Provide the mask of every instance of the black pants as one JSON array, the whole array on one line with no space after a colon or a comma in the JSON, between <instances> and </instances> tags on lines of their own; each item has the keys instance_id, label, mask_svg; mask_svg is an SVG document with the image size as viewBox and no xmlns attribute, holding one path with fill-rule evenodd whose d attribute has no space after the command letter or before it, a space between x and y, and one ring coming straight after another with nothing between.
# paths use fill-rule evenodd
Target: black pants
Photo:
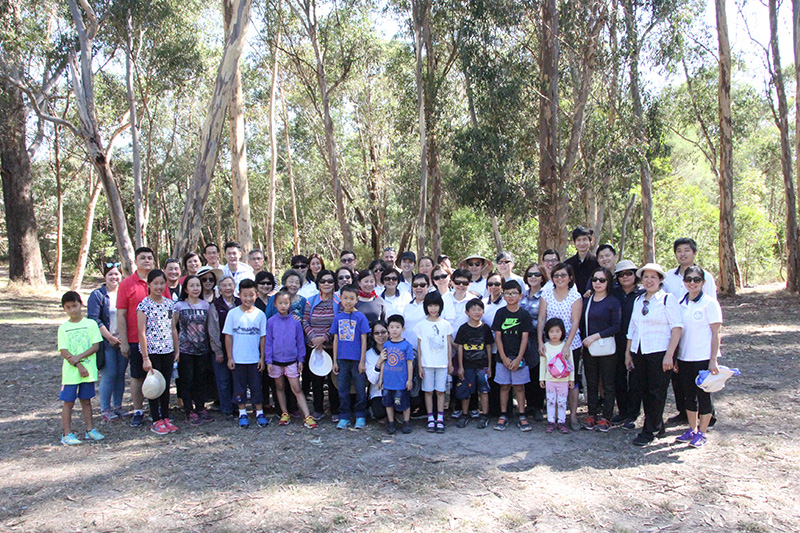
<instances>
[{"instance_id":1,"label":"black pants","mask_svg":"<svg viewBox=\"0 0 800 533\"><path fill-rule=\"evenodd\" d=\"M527 410L539 409L541 411L544 407L544 401L546 397L546 390L540 386L539 373L539 365L529 367L531 380L525 387Z\"/></svg>"},{"instance_id":2,"label":"black pants","mask_svg":"<svg viewBox=\"0 0 800 533\"><path fill-rule=\"evenodd\" d=\"M179 374L182 382L182 386L178 391L179 396L182 398L185 411L188 413L193 411L198 412L203 410L208 395L207 390L208 375L211 371L211 363L209 354L198 355L181 353L179 364Z\"/></svg>"},{"instance_id":3,"label":"black pants","mask_svg":"<svg viewBox=\"0 0 800 533\"><path fill-rule=\"evenodd\" d=\"M638 418L640 411L641 397L634 394L633 388L631 384L631 376L625 364L625 348L627 340L624 336L621 340L617 339L616 367L615 374L614 389L619 415L627 421L633 421Z\"/></svg>"},{"instance_id":4,"label":"black pants","mask_svg":"<svg viewBox=\"0 0 800 533\"><path fill-rule=\"evenodd\" d=\"M616 361L616 354L601 356L593 356L589 354L587 349L583 356L584 369L586 380L587 392L588 414L592 416L597 416L601 406L602 408L602 417L610 421L613 415L615 387ZM598 405L598 390L601 383L603 387L603 406Z\"/></svg>"},{"instance_id":5,"label":"black pants","mask_svg":"<svg viewBox=\"0 0 800 533\"><path fill-rule=\"evenodd\" d=\"M705 415L712 414L713 408L711 394L705 391L697 386L695 380L700 370L708 370L709 360L703 361L680 361L678 364L679 372L676 374L681 382L682 388L684 392L684 403L686 410L697 412L701 415Z\"/></svg>"},{"instance_id":6,"label":"black pants","mask_svg":"<svg viewBox=\"0 0 800 533\"><path fill-rule=\"evenodd\" d=\"M174 361L174 351L166 354L156 354L150 353L149 358L153 369L158 370L163 375L166 382L166 386L164 392L158 398L149 400L150 415L153 421L161 420L169 417L170 384Z\"/></svg>"},{"instance_id":7,"label":"black pants","mask_svg":"<svg viewBox=\"0 0 800 533\"><path fill-rule=\"evenodd\" d=\"M373 417L377 420L381 420L387 417L386 409L382 403L382 396L377 397L373 398L369 401Z\"/></svg>"},{"instance_id":8,"label":"black pants","mask_svg":"<svg viewBox=\"0 0 800 533\"><path fill-rule=\"evenodd\" d=\"M310 379L313 398L313 407L315 412L324 413L324 389L326 382L328 386L328 395L330 407L330 411L332 415L339 415L339 395L333 383L332 374L325 376L318 376L312 373ZM304 370L307 366L307 365L304 366Z\"/></svg>"},{"instance_id":9,"label":"black pants","mask_svg":"<svg viewBox=\"0 0 800 533\"><path fill-rule=\"evenodd\" d=\"M642 433L646 438L652 440L657 432L663 427L663 413L666 401L666 396L672 371L664 372L663 367L663 359L666 352L660 352L645 354L639 352L632 355L634 367L632 374L632 384L636 395L642 399L645 417Z\"/></svg>"},{"instance_id":10,"label":"black pants","mask_svg":"<svg viewBox=\"0 0 800 533\"><path fill-rule=\"evenodd\" d=\"M675 399L676 407L678 414L685 416L686 414L686 407L685 400L686 392L683 381L677 373L672 373L671 380L672 387Z\"/></svg>"}]
</instances>

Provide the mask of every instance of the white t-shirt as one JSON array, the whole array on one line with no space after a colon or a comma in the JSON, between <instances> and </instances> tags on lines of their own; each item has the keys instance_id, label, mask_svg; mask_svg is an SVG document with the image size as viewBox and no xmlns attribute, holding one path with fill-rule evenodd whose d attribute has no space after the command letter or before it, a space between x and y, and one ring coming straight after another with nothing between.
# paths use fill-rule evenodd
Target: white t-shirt
<instances>
[{"instance_id":1,"label":"white t-shirt","mask_svg":"<svg viewBox=\"0 0 800 533\"><path fill-rule=\"evenodd\" d=\"M445 301L445 307L448 307L448 300L450 301L453 308L453 317L450 319L444 316L450 323L454 332L458 332L460 326L468 322L469 318L466 312L466 304L476 296L467 292L462 300L457 300L454 292L442 297Z\"/></svg>"},{"instance_id":2,"label":"white t-shirt","mask_svg":"<svg viewBox=\"0 0 800 533\"><path fill-rule=\"evenodd\" d=\"M307 280L305 284L298 290L298 294L308 300L309 299L316 294L320 293L315 283Z\"/></svg>"},{"instance_id":3,"label":"white t-shirt","mask_svg":"<svg viewBox=\"0 0 800 533\"><path fill-rule=\"evenodd\" d=\"M405 307L403 311L403 315L405 322L405 328L403 334L404 338L410 343L415 351L417 350L417 336L414 330L417 324L426 319L426 316L424 312L424 307L422 302L418 303L413 298Z\"/></svg>"},{"instance_id":4,"label":"white t-shirt","mask_svg":"<svg viewBox=\"0 0 800 533\"><path fill-rule=\"evenodd\" d=\"M469 286L468 290L477 294L482 298L488 297L489 296L486 284L488 280L484 277L481 277L481 279L477 281L472 281Z\"/></svg>"},{"instance_id":5,"label":"white t-shirt","mask_svg":"<svg viewBox=\"0 0 800 533\"><path fill-rule=\"evenodd\" d=\"M431 321L426 318L417 324L414 329L415 334L419 340L420 346L420 351L419 355L420 365L424 368L448 368L448 336L452 336L452 328L449 322L441 318L435 321Z\"/></svg>"},{"instance_id":6,"label":"white t-shirt","mask_svg":"<svg viewBox=\"0 0 800 533\"><path fill-rule=\"evenodd\" d=\"M382 297L386 304L386 315L387 319L394 314L398 314L402 315L407 304L411 301L412 297L410 293L405 291L398 290L395 291L395 296L390 297L383 293Z\"/></svg>"},{"instance_id":7,"label":"white t-shirt","mask_svg":"<svg viewBox=\"0 0 800 533\"><path fill-rule=\"evenodd\" d=\"M240 364L253 364L258 363L260 356L260 339L266 336L266 315L256 307L245 313L242 310L240 305L228 312L222 333L233 336L232 351L232 356L235 363Z\"/></svg>"},{"instance_id":8,"label":"white t-shirt","mask_svg":"<svg viewBox=\"0 0 800 533\"><path fill-rule=\"evenodd\" d=\"M114 336L118 336L117 307L116 309L117 292L108 292L109 302L109 332Z\"/></svg>"},{"instance_id":9,"label":"white t-shirt","mask_svg":"<svg viewBox=\"0 0 800 533\"><path fill-rule=\"evenodd\" d=\"M494 320L497 310L507 305L504 299L501 298L498 302L494 303L491 301L491 297L487 297L482 299L484 303L484 313L481 320L492 329ZM497 354L497 345L493 343L492 348L493 354Z\"/></svg>"},{"instance_id":10,"label":"white t-shirt","mask_svg":"<svg viewBox=\"0 0 800 533\"><path fill-rule=\"evenodd\" d=\"M722 315L719 303L714 299L701 292L698 300L689 300L687 295L681 303L681 313L683 325L678 357L682 361L705 361L710 359L712 343L712 333L710 324L722 324Z\"/></svg>"}]
</instances>

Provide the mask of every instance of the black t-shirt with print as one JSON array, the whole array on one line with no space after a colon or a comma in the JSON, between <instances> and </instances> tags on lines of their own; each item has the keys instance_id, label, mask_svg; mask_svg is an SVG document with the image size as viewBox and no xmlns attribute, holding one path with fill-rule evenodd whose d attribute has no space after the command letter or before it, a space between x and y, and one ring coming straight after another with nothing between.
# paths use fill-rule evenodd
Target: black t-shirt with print
<instances>
[{"instance_id":1,"label":"black t-shirt with print","mask_svg":"<svg viewBox=\"0 0 800 533\"><path fill-rule=\"evenodd\" d=\"M459 328L455 338L454 343L463 346L463 360L465 368L486 368L488 365L488 359L486 351L486 345L490 345L494 343L494 339L492 331L490 327L482 322L479 327L473 327L466 323Z\"/></svg>"},{"instance_id":2,"label":"black t-shirt with print","mask_svg":"<svg viewBox=\"0 0 800 533\"><path fill-rule=\"evenodd\" d=\"M522 335L525 332L532 333L532 321L528 312L524 309L520 307L517 311L512 312L506 307L501 307L497 312L494 319L492 329L495 332L501 332L501 338L505 355L510 359L515 359L518 355L521 347Z\"/></svg>"}]
</instances>

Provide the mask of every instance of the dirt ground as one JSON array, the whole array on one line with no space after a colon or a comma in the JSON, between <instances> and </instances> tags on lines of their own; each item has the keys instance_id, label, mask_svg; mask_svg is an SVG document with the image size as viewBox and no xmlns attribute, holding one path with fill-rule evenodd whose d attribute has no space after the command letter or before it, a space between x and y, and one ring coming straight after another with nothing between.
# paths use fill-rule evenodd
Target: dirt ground
<instances>
[{"instance_id":1,"label":"dirt ground","mask_svg":"<svg viewBox=\"0 0 800 533\"><path fill-rule=\"evenodd\" d=\"M684 428L672 428L666 438L643 450L629 444L634 434L616 428L606 434L584 431L566 435L545 435L543 423L536 423L533 432L522 434L513 426L505 432L449 426L445 435L427 434L419 421L411 435L386 436L380 424L371 421L364 432L336 431L328 418L317 430L305 430L297 423L243 431L222 420L196 429L179 420L180 432L165 438L120 422L97 425L107 438L99 443L68 448L60 446L59 394L61 361L55 351L57 326L64 319L55 294L21 297L0 289L0 531L487 531L800 531L800 364L800 309L797 298L771 287L761 287L722 303L725 320L722 345L724 363L743 372L715 397L719 420L703 450L671 443ZM75 428L83 431L76 412ZM666 413L675 411L671 398Z\"/></svg>"}]
</instances>

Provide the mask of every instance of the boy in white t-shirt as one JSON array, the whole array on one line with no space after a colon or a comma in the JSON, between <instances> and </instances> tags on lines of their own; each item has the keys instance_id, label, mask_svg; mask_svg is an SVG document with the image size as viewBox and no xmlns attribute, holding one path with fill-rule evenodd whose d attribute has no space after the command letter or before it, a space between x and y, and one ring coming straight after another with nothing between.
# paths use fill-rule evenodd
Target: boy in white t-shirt
<instances>
[{"instance_id":1,"label":"boy in white t-shirt","mask_svg":"<svg viewBox=\"0 0 800 533\"><path fill-rule=\"evenodd\" d=\"M428 417L427 429L429 432L444 433L444 416L445 394L447 382L447 377L453 370L451 354L452 330L451 324L440 316L444 304L441 295L437 292L430 292L424 297L423 304L426 319L415 325L414 332L418 338L419 374L422 381L421 389L425 394L425 401ZM434 390L437 395L438 412L435 421L433 410L433 394Z\"/></svg>"}]
</instances>

